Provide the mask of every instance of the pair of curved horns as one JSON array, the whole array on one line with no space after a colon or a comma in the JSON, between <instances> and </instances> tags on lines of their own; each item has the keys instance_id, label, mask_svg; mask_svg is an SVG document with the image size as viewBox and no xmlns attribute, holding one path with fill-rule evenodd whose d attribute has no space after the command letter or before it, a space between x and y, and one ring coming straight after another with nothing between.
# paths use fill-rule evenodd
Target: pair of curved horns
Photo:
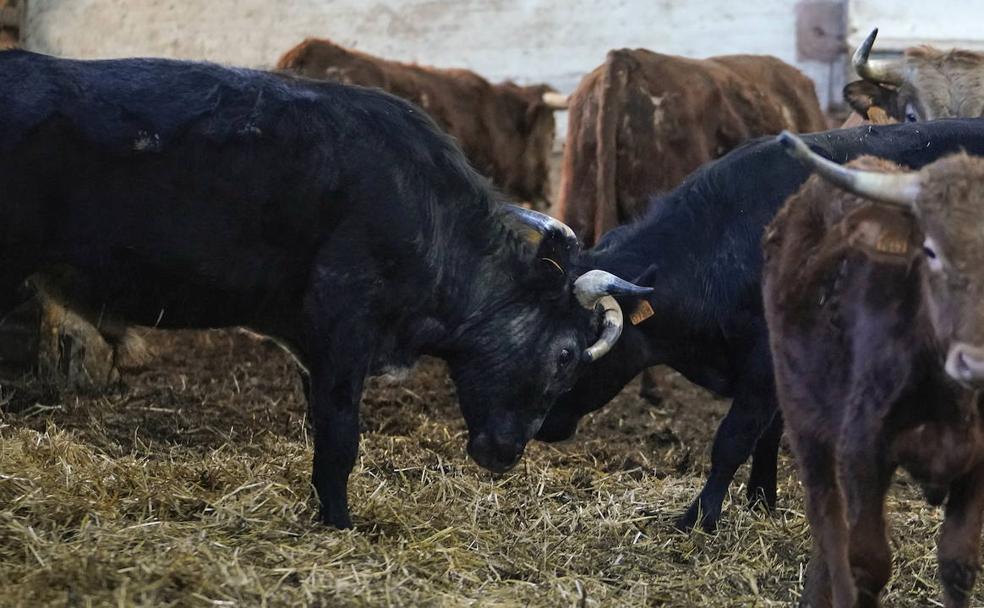
<instances>
[{"instance_id":1,"label":"pair of curved horns","mask_svg":"<svg viewBox=\"0 0 984 608\"><path fill-rule=\"evenodd\" d=\"M904 63L900 60L873 60L869 58L871 50L878 32L876 27L866 38L856 50L852 59L852 63L858 75L865 80L876 83L898 86L904 84Z\"/></svg>"},{"instance_id":2,"label":"pair of curved horns","mask_svg":"<svg viewBox=\"0 0 984 608\"><path fill-rule=\"evenodd\" d=\"M843 189L860 196L902 207L913 212L921 189L921 178L917 172L903 173L883 173L850 169L837 164L812 151L802 139L784 130L776 139L790 155L798 159L826 179Z\"/></svg>"},{"instance_id":3,"label":"pair of curved horns","mask_svg":"<svg viewBox=\"0 0 984 608\"><path fill-rule=\"evenodd\" d=\"M584 351L582 359L587 362L595 361L609 352L620 336L623 326L623 312L613 296L622 295L642 296L652 292L652 288L638 286L603 270L595 269L581 275L574 283L574 294L581 306L591 311L600 304L604 312L602 329L598 340Z\"/></svg>"},{"instance_id":4,"label":"pair of curved horns","mask_svg":"<svg viewBox=\"0 0 984 608\"><path fill-rule=\"evenodd\" d=\"M583 352L582 359L587 362L594 361L608 353L620 336L623 326L623 312L613 296L626 295L643 295L653 292L652 288L637 286L606 271L596 269L584 273L574 282L573 293L579 304L586 309L593 310L600 304L604 312L603 326L598 340ZM507 205L508 212L525 224L542 234L551 231L559 233L573 246L580 247L579 242L573 230L562 222L548 215L513 205Z\"/></svg>"},{"instance_id":5,"label":"pair of curved horns","mask_svg":"<svg viewBox=\"0 0 984 608\"><path fill-rule=\"evenodd\" d=\"M569 97L566 95L552 91L548 91L542 94L542 102L550 108L554 110L566 110L569 106Z\"/></svg>"}]
</instances>

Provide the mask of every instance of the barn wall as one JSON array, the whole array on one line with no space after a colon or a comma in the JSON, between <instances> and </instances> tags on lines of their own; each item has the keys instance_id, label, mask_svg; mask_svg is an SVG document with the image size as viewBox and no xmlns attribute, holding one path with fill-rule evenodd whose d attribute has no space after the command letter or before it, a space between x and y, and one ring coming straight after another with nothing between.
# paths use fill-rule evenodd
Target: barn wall
<instances>
[{"instance_id":1,"label":"barn wall","mask_svg":"<svg viewBox=\"0 0 984 608\"><path fill-rule=\"evenodd\" d=\"M884 52L899 51L916 44L930 44L943 48L957 47L984 50L984 32L981 27L984 14L984 3L979 0L935 0L931 2L904 2L897 0L850 0L848 41L856 46L875 27L880 28L875 50Z\"/></svg>"},{"instance_id":2,"label":"barn wall","mask_svg":"<svg viewBox=\"0 0 984 608\"><path fill-rule=\"evenodd\" d=\"M58 55L87 58L144 55L213 60L226 63L260 67L273 65L280 54L307 36L324 37L381 56L430 64L471 68L493 80L546 81L565 93L573 89L582 76L602 62L609 48L644 47L663 52L699 57L729 53L766 53L797 64L817 82L822 104L826 104L832 90L839 96L841 70L821 61L797 60L795 0L756 0L748 3L731 0L606 0L341 0L184 0L168 2L157 0L29 0L24 44L29 48Z\"/></svg>"}]
</instances>

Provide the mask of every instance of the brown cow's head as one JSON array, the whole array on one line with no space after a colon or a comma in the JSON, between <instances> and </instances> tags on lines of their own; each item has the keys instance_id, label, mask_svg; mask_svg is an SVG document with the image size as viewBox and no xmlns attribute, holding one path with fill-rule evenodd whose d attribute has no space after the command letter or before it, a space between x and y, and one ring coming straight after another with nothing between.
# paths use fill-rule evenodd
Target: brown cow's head
<instances>
[{"instance_id":1,"label":"brown cow's head","mask_svg":"<svg viewBox=\"0 0 984 608\"><path fill-rule=\"evenodd\" d=\"M891 60L870 60L869 55L878 31L876 27L858 48L853 57L854 68L863 80L850 83L844 89L844 98L857 112L875 122L886 122L878 111L895 121L914 121L953 117L973 117L984 116L984 54L961 50L942 51L926 46L907 49L903 58Z\"/></svg>"},{"instance_id":2,"label":"brown cow's head","mask_svg":"<svg viewBox=\"0 0 984 608\"><path fill-rule=\"evenodd\" d=\"M924 237L923 253L923 293L937 342L946 353L945 371L956 380L967 385L984 386L984 159L961 154L951 155L928 165L918 172L902 173L883 173L845 168L814 153L798 138L784 132L779 139L793 154L814 168L818 173L838 186L858 195L902 207L912 213Z\"/></svg>"}]
</instances>

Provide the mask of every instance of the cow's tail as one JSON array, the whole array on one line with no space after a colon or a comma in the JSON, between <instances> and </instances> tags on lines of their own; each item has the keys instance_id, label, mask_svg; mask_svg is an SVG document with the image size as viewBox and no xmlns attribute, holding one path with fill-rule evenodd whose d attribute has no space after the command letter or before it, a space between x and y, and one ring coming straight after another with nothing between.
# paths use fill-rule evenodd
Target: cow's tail
<instances>
[{"instance_id":1,"label":"cow's tail","mask_svg":"<svg viewBox=\"0 0 984 608\"><path fill-rule=\"evenodd\" d=\"M611 50L607 55L599 90L598 114L596 118L596 150L597 168L595 177L597 188L597 205L595 209L593 232L596 240L619 224L618 194L616 185L617 175L617 137L619 122L623 114L625 102L625 90L629 72L631 58L626 50Z\"/></svg>"},{"instance_id":2,"label":"cow's tail","mask_svg":"<svg viewBox=\"0 0 984 608\"><path fill-rule=\"evenodd\" d=\"M617 169L617 130L624 103L624 91L630 65L627 51L613 50L608 53L605 63L582 83L571 97L567 141L565 147L561 188L557 209L557 216L572 227L587 246L593 245L604 233L618 225L619 216L616 185Z\"/></svg>"}]
</instances>

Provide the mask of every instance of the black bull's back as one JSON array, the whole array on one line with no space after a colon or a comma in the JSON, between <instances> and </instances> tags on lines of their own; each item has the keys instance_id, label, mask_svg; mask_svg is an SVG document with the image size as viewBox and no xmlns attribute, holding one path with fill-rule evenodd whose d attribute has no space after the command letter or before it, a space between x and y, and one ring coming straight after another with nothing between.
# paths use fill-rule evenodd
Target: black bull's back
<instances>
[{"instance_id":1,"label":"black bull's back","mask_svg":"<svg viewBox=\"0 0 984 608\"><path fill-rule=\"evenodd\" d=\"M338 228L354 233L381 216L391 220L362 233L380 242L407 242L420 210L393 190L395 158L442 153L427 149L427 124L407 117L407 105L385 95L329 84L301 84L277 75L162 60L67 61L19 52L0 53L0 256L10 277L30 265L73 270L54 274L64 278L64 290L139 324L203 327L243 324L296 300L307 284L318 242ZM393 146L393 132L403 133L402 150ZM373 114L374 122L363 121L361 114ZM389 130L385 146L379 133Z\"/></svg>"},{"instance_id":2,"label":"black bull's back","mask_svg":"<svg viewBox=\"0 0 984 608\"><path fill-rule=\"evenodd\" d=\"M573 390L557 402L537 436L546 440L564 439L573 433L580 417L605 405L640 371L651 365L666 363L700 385L735 400L715 436L710 475L704 489L677 525L693 527L700 511L705 528L715 526L724 496L738 467L755 452L748 488L749 496L775 503L775 464L782 421L772 419L777 408L761 296L762 232L787 198L801 186L810 173L769 137L751 141L720 159L699 169L674 191L652 201L644 219L609 232L599 244L581 259L585 267L598 267L656 289L648 299L654 314L637 326L628 326L611 353L585 370ZM864 154L882 157L916 169L961 148L971 154L984 154L984 119L956 119L926 123L860 127L801 136L814 150L840 164Z\"/></svg>"}]
</instances>

